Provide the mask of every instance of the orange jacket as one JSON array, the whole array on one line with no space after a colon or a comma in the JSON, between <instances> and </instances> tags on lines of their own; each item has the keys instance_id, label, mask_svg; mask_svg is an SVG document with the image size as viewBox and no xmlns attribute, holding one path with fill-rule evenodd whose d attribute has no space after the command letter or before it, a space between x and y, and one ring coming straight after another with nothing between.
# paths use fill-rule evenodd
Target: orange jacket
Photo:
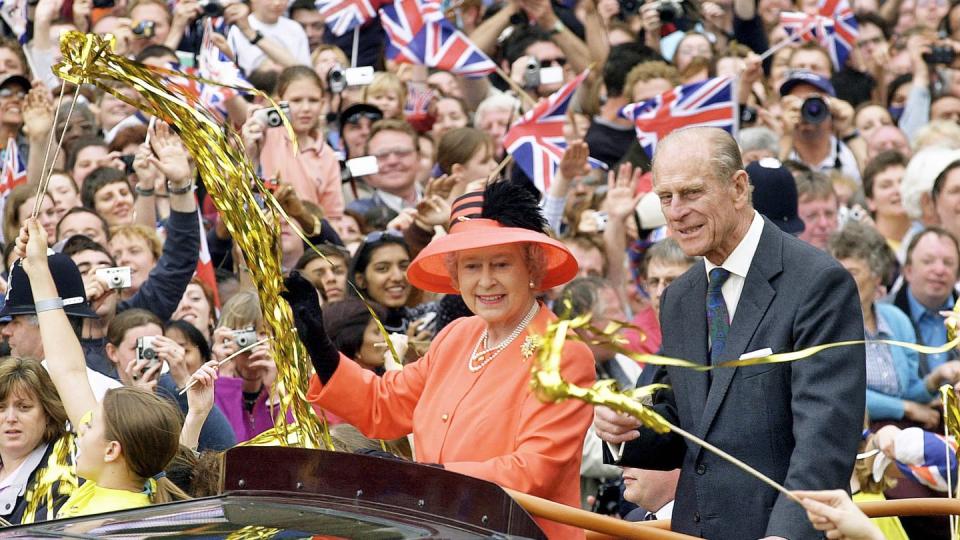
<instances>
[{"instance_id":1,"label":"orange jacket","mask_svg":"<svg viewBox=\"0 0 960 540\"><path fill-rule=\"evenodd\" d=\"M556 404L543 403L530 391L530 369L534 358L524 359L519 351L525 336L519 337L476 374L469 371L467 362L486 325L478 316L455 321L437 335L424 358L380 377L344 357L326 386L314 375L306 398L346 420L370 438L394 439L413 433L417 462L442 464L448 470L495 482L502 486L579 508L579 476L583 438L592 420L592 409L587 403L571 400ZM578 342L568 342L564 349L561 370L565 379L580 386L590 385L595 379L594 359L587 346ZM537 519L549 538L583 538L581 530ZM533 332L542 333L547 323L557 318L544 307L529 325Z\"/></svg>"}]
</instances>

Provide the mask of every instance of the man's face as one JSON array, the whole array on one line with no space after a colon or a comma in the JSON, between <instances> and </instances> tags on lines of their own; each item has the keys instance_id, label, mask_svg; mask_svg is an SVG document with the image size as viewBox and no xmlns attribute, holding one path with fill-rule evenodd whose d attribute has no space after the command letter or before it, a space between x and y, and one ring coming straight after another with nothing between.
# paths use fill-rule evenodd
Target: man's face
<instances>
[{"instance_id":1,"label":"man's face","mask_svg":"<svg viewBox=\"0 0 960 540\"><path fill-rule=\"evenodd\" d=\"M365 116L361 116L355 121L344 124L343 129L343 137L348 158L353 158L362 156L371 131L372 120Z\"/></svg>"},{"instance_id":2,"label":"man's face","mask_svg":"<svg viewBox=\"0 0 960 540\"><path fill-rule=\"evenodd\" d=\"M856 49L860 66L865 68L865 62L872 58L878 49L884 46L885 40L881 29L873 24L864 22L859 25L859 34L856 41Z\"/></svg>"},{"instance_id":3,"label":"man's face","mask_svg":"<svg viewBox=\"0 0 960 540\"><path fill-rule=\"evenodd\" d=\"M789 65L792 70L807 70L819 75L829 78L832 73L832 66L830 58L825 55L820 51L816 50L797 50L790 59Z\"/></svg>"},{"instance_id":4,"label":"man's face","mask_svg":"<svg viewBox=\"0 0 960 540\"><path fill-rule=\"evenodd\" d=\"M603 264L604 260L600 250L595 247L585 248L575 244L568 246L579 266L578 273L578 277L604 277Z\"/></svg>"},{"instance_id":5,"label":"man's face","mask_svg":"<svg viewBox=\"0 0 960 540\"><path fill-rule=\"evenodd\" d=\"M45 357L37 319L35 315L15 315L9 323L2 329L2 335L8 342L13 356L41 360Z\"/></svg>"},{"instance_id":6,"label":"man's face","mask_svg":"<svg viewBox=\"0 0 960 540\"><path fill-rule=\"evenodd\" d=\"M551 41L539 41L528 46L525 52L526 56L533 56L540 62L541 68L559 66L564 67L564 81L559 83L548 85L540 85L537 89L537 94L541 96L547 96L559 89L563 83L571 79L573 75L572 69L566 66L566 57L561 49Z\"/></svg>"},{"instance_id":7,"label":"man's face","mask_svg":"<svg viewBox=\"0 0 960 540\"><path fill-rule=\"evenodd\" d=\"M477 122L477 128L488 134L494 141L498 152L503 146L503 138L508 128L513 115L511 109L490 109L483 113Z\"/></svg>"},{"instance_id":8,"label":"man's face","mask_svg":"<svg viewBox=\"0 0 960 540\"><path fill-rule=\"evenodd\" d=\"M318 11L310 9L298 9L292 15L293 20L300 24L303 28L307 36L310 50L313 50L323 43L324 27L324 18Z\"/></svg>"},{"instance_id":9,"label":"man's face","mask_svg":"<svg viewBox=\"0 0 960 540\"><path fill-rule=\"evenodd\" d=\"M960 124L960 98L951 95L951 96L942 97L932 104L930 112L931 116L931 120L944 120ZM960 77L960 72L955 71L954 74Z\"/></svg>"},{"instance_id":10,"label":"man's face","mask_svg":"<svg viewBox=\"0 0 960 540\"><path fill-rule=\"evenodd\" d=\"M630 90L633 103L645 101L653 98L672 89L673 87L672 83L666 79L657 78L644 81L636 81Z\"/></svg>"},{"instance_id":11,"label":"man's face","mask_svg":"<svg viewBox=\"0 0 960 540\"><path fill-rule=\"evenodd\" d=\"M413 186L416 179L419 158L413 138L406 133L395 131L380 131L371 138L368 145L370 154L377 157L379 172L368 177L368 181L371 186L389 193L404 196Z\"/></svg>"},{"instance_id":12,"label":"man's face","mask_svg":"<svg viewBox=\"0 0 960 540\"><path fill-rule=\"evenodd\" d=\"M672 235L686 254L692 256L704 256L716 264L722 263L740 240L732 235L737 226L740 214L749 204L749 187L746 172L740 171L729 179L717 178L710 163L711 144L705 144L695 148L689 146L692 140L677 139L669 147L658 152L654 167L654 192L658 195L665 218Z\"/></svg>"},{"instance_id":13,"label":"man's face","mask_svg":"<svg viewBox=\"0 0 960 540\"><path fill-rule=\"evenodd\" d=\"M153 36L146 38L134 40L134 47L137 51L144 49L147 45L158 44L162 44L166 39L170 30L170 13L163 7L158 4L150 3L143 3L138 5L131 11L130 15L132 22L131 27L135 28L140 24L144 22L150 21L154 23Z\"/></svg>"},{"instance_id":14,"label":"man's face","mask_svg":"<svg viewBox=\"0 0 960 540\"><path fill-rule=\"evenodd\" d=\"M868 141L868 159L871 159L881 152L890 150L894 150L908 157L911 155L911 149L908 141L905 135L899 128L892 126L884 126L877 129L873 134Z\"/></svg>"},{"instance_id":15,"label":"man's face","mask_svg":"<svg viewBox=\"0 0 960 540\"><path fill-rule=\"evenodd\" d=\"M931 309L936 309L943 305L952 292L957 279L958 263L958 254L954 243L951 239L932 233L927 233L916 244L904 268L904 276L913 294L921 304Z\"/></svg>"},{"instance_id":16,"label":"man's face","mask_svg":"<svg viewBox=\"0 0 960 540\"><path fill-rule=\"evenodd\" d=\"M800 120L795 129L796 135L802 135L818 137L825 136L833 129L832 119L829 115L826 120L818 124L813 124ZM819 97L827 102L828 96L824 95L819 89L809 84L801 83L792 88L788 95L799 99L801 104L807 99L813 97Z\"/></svg>"},{"instance_id":17,"label":"man's face","mask_svg":"<svg viewBox=\"0 0 960 540\"><path fill-rule=\"evenodd\" d=\"M805 226L805 230L797 236L802 240L820 249L826 249L830 237L838 228L838 203L835 195L820 199L812 199L808 197L801 197L798 204L798 213Z\"/></svg>"},{"instance_id":18,"label":"man's face","mask_svg":"<svg viewBox=\"0 0 960 540\"><path fill-rule=\"evenodd\" d=\"M681 264L669 264L665 261L651 259L646 270L646 275L643 281L644 288L649 296L651 306L659 318L660 300L664 291L675 279L679 277L689 269L689 265Z\"/></svg>"},{"instance_id":19,"label":"man's face","mask_svg":"<svg viewBox=\"0 0 960 540\"><path fill-rule=\"evenodd\" d=\"M89 212L76 212L62 219L60 223L58 241L62 241L79 234L86 236L103 246L107 246L108 244L103 222L95 215Z\"/></svg>"},{"instance_id":20,"label":"man's face","mask_svg":"<svg viewBox=\"0 0 960 540\"><path fill-rule=\"evenodd\" d=\"M108 268L113 266L112 262L106 254L99 251L91 250L86 250L75 253L71 255L71 259L77 266L81 274L85 287L96 279L96 270L103 268ZM112 291L97 298L91 302L91 307L100 318L110 319L115 315L118 301L118 295Z\"/></svg>"}]
</instances>

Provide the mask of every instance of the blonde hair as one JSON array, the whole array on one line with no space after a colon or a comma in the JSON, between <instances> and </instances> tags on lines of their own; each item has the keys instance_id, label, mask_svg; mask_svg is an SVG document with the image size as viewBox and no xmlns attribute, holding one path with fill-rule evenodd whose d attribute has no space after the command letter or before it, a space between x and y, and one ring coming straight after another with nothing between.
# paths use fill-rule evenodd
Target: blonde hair
<instances>
[{"instance_id":1,"label":"blonde hair","mask_svg":"<svg viewBox=\"0 0 960 540\"><path fill-rule=\"evenodd\" d=\"M224 327L232 329L242 329L252 326L256 328L262 324L263 319L258 297L255 291L248 289L237 292L222 307L220 319L218 327Z\"/></svg>"},{"instance_id":2,"label":"blonde hair","mask_svg":"<svg viewBox=\"0 0 960 540\"><path fill-rule=\"evenodd\" d=\"M679 75L675 67L662 61L647 61L636 65L628 72L624 85L624 92L629 95L632 101L632 88L638 82L645 82L656 79L665 79L673 85L678 84L679 79Z\"/></svg>"},{"instance_id":3,"label":"blonde hair","mask_svg":"<svg viewBox=\"0 0 960 540\"><path fill-rule=\"evenodd\" d=\"M936 120L929 123L918 130L913 141L913 149L915 153L927 147L941 147L953 149L960 148L960 127L952 121L940 120Z\"/></svg>"},{"instance_id":4,"label":"blonde hair","mask_svg":"<svg viewBox=\"0 0 960 540\"><path fill-rule=\"evenodd\" d=\"M398 97L401 114L407 99L407 89L405 83L396 74L389 72L376 72L372 82L364 89L364 101L367 103L372 96L394 92Z\"/></svg>"},{"instance_id":5,"label":"blonde hair","mask_svg":"<svg viewBox=\"0 0 960 540\"><path fill-rule=\"evenodd\" d=\"M125 224L112 227L110 231L110 239L123 238L130 240L140 240L144 241L156 260L160 258L162 252L163 244L155 229L141 224Z\"/></svg>"}]
</instances>

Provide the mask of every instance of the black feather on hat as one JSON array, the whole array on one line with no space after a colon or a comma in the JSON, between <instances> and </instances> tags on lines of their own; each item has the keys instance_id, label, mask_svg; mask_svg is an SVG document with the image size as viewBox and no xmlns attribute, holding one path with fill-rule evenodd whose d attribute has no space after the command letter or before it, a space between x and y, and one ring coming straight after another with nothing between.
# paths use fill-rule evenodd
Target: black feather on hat
<instances>
[{"instance_id":1,"label":"black feather on hat","mask_svg":"<svg viewBox=\"0 0 960 540\"><path fill-rule=\"evenodd\" d=\"M535 196L528 190L510 181L500 181L488 185L483 193L483 203L480 217L494 220L505 226L521 228L543 233L547 230L548 224L542 213Z\"/></svg>"}]
</instances>

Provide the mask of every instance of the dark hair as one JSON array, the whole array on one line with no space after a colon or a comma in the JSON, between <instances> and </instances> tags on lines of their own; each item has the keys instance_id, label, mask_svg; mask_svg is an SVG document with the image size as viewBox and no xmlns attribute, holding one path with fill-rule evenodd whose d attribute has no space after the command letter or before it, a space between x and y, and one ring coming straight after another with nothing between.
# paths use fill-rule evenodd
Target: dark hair
<instances>
[{"instance_id":1,"label":"dark hair","mask_svg":"<svg viewBox=\"0 0 960 540\"><path fill-rule=\"evenodd\" d=\"M288 9L288 17L293 18L294 12L304 10L315 12L318 11L314 0L296 0L292 3L291 3Z\"/></svg>"},{"instance_id":2,"label":"dark hair","mask_svg":"<svg viewBox=\"0 0 960 540\"><path fill-rule=\"evenodd\" d=\"M897 151L893 150L889 150L877 154L866 166L863 173L863 185L864 195L868 198L872 198L874 185L875 177L889 168L896 166L906 167L908 160L904 155ZM933 197L936 198L936 193Z\"/></svg>"},{"instance_id":3,"label":"dark hair","mask_svg":"<svg viewBox=\"0 0 960 540\"><path fill-rule=\"evenodd\" d=\"M86 135L78 138L71 144L66 154L65 163L65 167L68 171L72 171L76 163L77 158L80 151L88 147L95 146L100 146L108 150L109 146L101 137L90 135Z\"/></svg>"},{"instance_id":4,"label":"dark hair","mask_svg":"<svg viewBox=\"0 0 960 540\"><path fill-rule=\"evenodd\" d=\"M354 287L359 290L366 290L356 285L356 274L364 274L371 260L374 253L379 249L388 245L400 245L409 255L410 251L409 247L402 236L390 234L385 232L379 234L375 233L370 233L378 236L372 241L364 239L358 247L350 263L348 271L348 282Z\"/></svg>"},{"instance_id":5,"label":"dark hair","mask_svg":"<svg viewBox=\"0 0 960 540\"><path fill-rule=\"evenodd\" d=\"M561 304L565 309L568 305L570 310L569 317L577 317L591 313L599 300L599 291L606 289L612 289L613 285L608 281L602 278L593 276L576 278L563 288L561 299Z\"/></svg>"},{"instance_id":6,"label":"dark hair","mask_svg":"<svg viewBox=\"0 0 960 540\"><path fill-rule=\"evenodd\" d=\"M516 60L525 55L528 47L539 42L547 42L554 43L551 34L537 26L523 25L513 25L513 31L510 35L504 42L502 46L502 56L512 65Z\"/></svg>"},{"instance_id":7,"label":"dark hair","mask_svg":"<svg viewBox=\"0 0 960 540\"><path fill-rule=\"evenodd\" d=\"M881 31L885 40L889 40L891 36L890 26L884 18L873 12L867 12L865 13L858 13L855 15L855 19L861 28L864 24L871 24L878 27Z\"/></svg>"},{"instance_id":8,"label":"dark hair","mask_svg":"<svg viewBox=\"0 0 960 540\"><path fill-rule=\"evenodd\" d=\"M372 318L365 304L357 298L348 298L342 301L332 303L324 306L324 328L327 334L331 337L334 344L341 353L350 358L355 358L363 344L363 336L367 326ZM383 320L387 319L387 309L379 303L368 300L369 304L379 319Z\"/></svg>"},{"instance_id":9,"label":"dark hair","mask_svg":"<svg viewBox=\"0 0 960 540\"><path fill-rule=\"evenodd\" d=\"M48 373L39 360L8 357L0 360L0 401L4 401L12 394L25 391L33 394L45 414L47 424L43 432L42 442L50 443L66 433L65 427L68 417L60 397Z\"/></svg>"},{"instance_id":10,"label":"dark hair","mask_svg":"<svg viewBox=\"0 0 960 540\"><path fill-rule=\"evenodd\" d=\"M349 263L351 258L349 252L342 247L327 243L323 243L316 246L319 252L312 250L306 250L294 266L294 270L302 270L314 260L321 258L321 256L329 258L334 257L341 259L345 263Z\"/></svg>"},{"instance_id":11,"label":"dark hair","mask_svg":"<svg viewBox=\"0 0 960 540\"><path fill-rule=\"evenodd\" d=\"M99 167L91 172L86 178L81 189L81 201L84 207L95 210L95 195L104 187L116 183L124 183L129 187L129 183L126 176L123 171L110 167Z\"/></svg>"},{"instance_id":12,"label":"dark hair","mask_svg":"<svg viewBox=\"0 0 960 540\"><path fill-rule=\"evenodd\" d=\"M106 239L110 240L110 233L109 226L105 219L95 211L90 208L82 207L75 207L68 210L58 222L56 228L56 235L59 240L61 226L64 220L69 216L80 213L87 213L96 216L102 225Z\"/></svg>"},{"instance_id":13,"label":"dark hair","mask_svg":"<svg viewBox=\"0 0 960 540\"><path fill-rule=\"evenodd\" d=\"M87 251L94 251L102 253L108 257L112 266L116 266L116 262L114 258L107 249L99 243L84 235L75 235L66 240L61 251L65 255L72 258L72 256L80 252Z\"/></svg>"},{"instance_id":14,"label":"dark hair","mask_svg":"<svg viewBox=\"0 0 960 540\"><path fill-rule=\"evenodd\" d=\"M913 79L912 72L907 74L904 74L897 77L888 85L887 103L886 104L888 110L892 103L893 98L899 88L904 85L912 83Z\"/></svg>"},{"instance_id":15,"label":"dark hair","mask_svg":"<svg viewBox=\"0 0 960 540\"><path fill-rule=\"evenodd\" d=\"M118 314L110 323L107 332L106 339L107 343L111 344L115 347L119 347L129 330L150 324L154 324L163 329L163 322L153 313L144 309L135 308L126 310Z\"/></svg>"},{"instance_id":16,"label":"dark hair","mask_svg":"<svg viewBox=\"0 0 960 540\"><path fill-rule=\"evenodd\" d=\"M191 497L197 498L220 495L220 483L223 471L223 459L224 453L219 451L204 451L199 453L180 444L178 451L165 470L167 478L173 482L176 486Z\"/></svg>"},{"instance_id":17,"label":"dark hair","mask_svg":"<svg viewBox=\"0 0 960 540\"><path fill-rule=\"evenodd\" d=\"M210 345L202 333L193 325L183 320L171 320L163 327L165 335L171 329L181 332L188 341L196 346L201 357L201 363L207 363L211 358L211 352Z\"/></svg>"},{"instance_id":18,"label":"dark hair","mask_svg":"<svg viewBox=\"0 0 960 540\"><path fill-rule=\"evenodd\" d=\"M960 168L960 160L955 160L946 166L942 172L937 176L933 184L931 191L933 202L937 201L944 187L947 178L954 169Z\"/></svg>"},{"instance_id":19,"label":"dark hair","mask_svg":"<svg viewBox=\"0 0 960 540\"><path fill-rule=\"evenodd\" d=\"M955 252L958 256L958 268L953 269L956 271L960 270L960 242L958 242L957 237L947 230L943 228L935 226L929 226L920 231L911 239L906 252L905 266L911 264L912 256L916 247L923 237L930 235L934 235L943 238L949 239L954 244Z\"/></svg>"},{"instance_id":20,"label":"dark hair","mask_svg":"<svg viewBox=\"0 0 960 540\"><path fill-rule=\"evenodd\" d=\"M111 151L122 152L125 147L132 144L139 145L145 142L148 129L146 125L133 125L122 129L117 133L109 144L108 149Z\"/></svg>"},{"instance_id":21,"label":"dark hair","mask_svg":"<svg viewBox=\"0 0 960 540\"><path fill-rule=\"evenodd\" d=\"M136 61L142 63L146 60L152 58L159 58L167 56L171 56L176 58L176 52L172 49L164 45L156 44L146 46L135 58Z\"/></svg>"}]
</instances>

